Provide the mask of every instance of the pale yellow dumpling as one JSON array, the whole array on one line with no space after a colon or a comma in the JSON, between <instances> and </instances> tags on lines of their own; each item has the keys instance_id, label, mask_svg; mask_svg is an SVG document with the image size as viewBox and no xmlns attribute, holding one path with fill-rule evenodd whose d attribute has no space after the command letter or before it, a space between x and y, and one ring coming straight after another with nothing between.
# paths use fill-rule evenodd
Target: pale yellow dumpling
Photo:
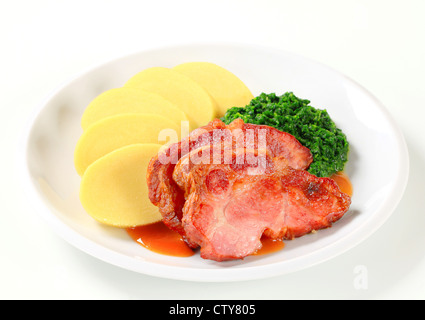
<instances>
[{"instance_id":1,"label":"pale yellow dumpling","mask_svg":"<svg viewBox=\"0 0 425 320\"><path fill-rule=\"evenodd\" d=\"M160 149L161 145L157 144L134 144L116 150L98 159L88 167L82 178L80 188L80 200L85 210L96 220L104 224L116 227L125 228L138 226L153 223L162 220L162 216L159 212L158 208L151 203L148 196L148 188L146 179L147 171L150 159L156 155Z\"/></svg>"},{"instance_id":2,"label":"pale yellow dumpling","mask_svg":"<svg viewBox=\"0 0 425 320\"><path fill-rule=\"evenodd\" d=\"M108 90L96 97L86 108L82 116L81 125L84 130L94 123L104 118L118 114L131 113L158 114L165 117L170 120L174 121L177 125L181 125L181 121L188 121L186 114L168 100L157 94L133 88L125 87L121 87Z\"/></svg>"},{"instance_id":3,"label":"pale yellow dumpling","mask_svg":"<svg viewBox=\"0 0 425 320\"><path fill-rule=\"evenodd\" d=\"M174 122L161 116L152 114L121 114L105 118L96 122L85 130L78 141L74 153L74 165L79 175L82 175L88 166L96 160L110 152L127 145L139 143L149 143L162 144L179 141L181 137L181 127Z\"/></svg>"},{"instance_id":4,"label":"pale yellow dumpling","mask_svg":"<svg viewBox=\"0 0 425 320\"><path fill-rule=\"evenodd\" d=\"M204 88L190 78L178 72L168 68L158 67L151 67L140 72L128 80L124 87L136 88L161 95L175 105L185 113L194 128L205 125L216 117L216 112L217 104Z\"/></svg>"},{"instance_id":5,"label":"pale yellow dumpling","mask_svg":"<svg viewBox=\"0 0 425 320\"><path fill-rule=\"evenodd\" d=\"M176 66L172 69L187 76L204 87L217 103L217 117L223 117L227 110L232 107L245 107L254 98L251 92L248 88L238 77L228 70L213 63L207 62L188 62Z\"/></svg>"}]
</instances>

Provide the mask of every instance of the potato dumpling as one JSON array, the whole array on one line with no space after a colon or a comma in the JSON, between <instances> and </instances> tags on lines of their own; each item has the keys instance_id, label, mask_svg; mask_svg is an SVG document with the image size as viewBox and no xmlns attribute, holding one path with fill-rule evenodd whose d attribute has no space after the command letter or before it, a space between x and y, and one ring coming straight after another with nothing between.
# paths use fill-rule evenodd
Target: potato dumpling
<instances>
[{"instance_id":1,"label":"potato dumpling","mask_svg":"<svg viewBox=\"0 0 425 320\"><path fill-rule=\"evenodd\" d=\"M157 144L134 144L115 150L100 158L88 167L82 178L80 188L80 200L84 209L96 220L104 224L116 227L125 228L138 226L153 223L162 220L162 216L159 212L158 208L151 203L148 196L148 189L146 180L147 170L150 159L156 155L160 149L161 145Z\"/></svg>"},{"instance_id":2,"label":"potato dumpling","mask_svg":"<svg viewBox=\"0 0 425 320\"><path fill-rule=\"evenodd\" d=\"M217 103L217 116L221 118L230 107L245 107L254 98L251 92L248 88L238 77L228 70L213 63L205 62L188 62L176 66L172 69L187 76L204 87Z\"/></svg>"},{"instance_id":3,"label":"potato dumpling","mask_svg":"<svg viewBox=\"0 0 425 320\"><path fill-rule=\"evenodd\" d=\"M159 94L174 104L187 115L193 128L205 125L216 117L216 108L217 104L204 88L190 78L178 72L168 68L160 67L151 67L140 72L131 78L125 83L124 87L131 87Z\"/></svg>"},{"instance_id":4,"label":"potato dumpling","mask_svg":"<svg viewBox=\"0 0 425 320\"><path fill-rule=\"evenodd\" d=\"M85 130L78 141L74 153L74 165L79 175L82 175L88 166L96 160L110 152L127 145L139 143L149 143L162 144L179 141L181 137L181 127L174 122L162 116L151 114L121 114L105 118L96 122Z\"/></svg>"},{"instance_id":5,"label":"potato dumpling","mask_svg":"<svg viewBox=\"0 0 425 320\"><path fill-rule=\"evenodd\" d=\"M104 118L118 114L131 113L135 113L156 114L161 115L175 122L180 125L182 121L188 121L188 119L184 112L183 112L169 101L157 94L133 88L121 87L108 90L98 96L88 105L83 114L81 120L81 125L84 131L92 124Z\"/></svg>"}]
</instances>

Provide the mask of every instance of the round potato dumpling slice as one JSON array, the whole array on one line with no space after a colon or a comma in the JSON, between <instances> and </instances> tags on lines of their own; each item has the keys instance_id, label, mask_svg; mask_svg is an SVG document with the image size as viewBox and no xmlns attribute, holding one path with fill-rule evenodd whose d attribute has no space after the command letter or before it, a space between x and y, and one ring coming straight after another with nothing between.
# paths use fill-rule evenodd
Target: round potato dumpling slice
<instances>
[{"instance_id":1,"label":"round potato dumpling slice","mask_svg":"<svg viewBox=\"0 0 425 320\"><path fill-rule=\"evenodd\" d=\"M151 114L121 114L105 118L96 122L85 130L78 141L74 153L74 163L77 173L81 176L89 165L101 157L114 150L131 144L142 143L150 143L161 144L179 142L181 135L181 127L174 122L162 116Z\"/></svg>"},{"instance_id":2,"label":"round potato dumpling slice","mask_svg":"<svg viewBox=\"0 0 425 320\"><path fill-rule=\"evenodd\" d=\"M168 68L160 67L151 67L140 72L131 78L125 83L124 87L130 87L155 93L160 95L175 105L186 114L193 128L199 127L205 125L216 117L216 108L217 104L204 88L190 78L178 72Z\"/></svg>"},{"instance_id":3,"label":"round potato dumpling slice","mask_svg":"<svg viewBox=\"0 0 425 320\"><path fill-rule=\"evenodd\" d=\"M116 227L125 228L133 227L153 223L162 220L162 216L159 212L158 208L151 203L148 196L148 188L146 178L148 165L151 158L155 156L160 149L161 145L157 144L134 144L115 150L100 158L88 167L82 178L80 188L80 200L82 205L86 212L96 220L104 224Z\"/></svg>"},{"instance_id":4,"label":"round potato dumpling slice","mask_svg":"<svg viewBox=\"0 0 425 320\"><path fill-rule=\"evenodd\" d=\"M154 114L161 115L175 122L180 126L182 121L188 121L188 119L184 112L178 108L169 101L157 94L133 88L120 87L108 90L98 96L88 105L83 114L81 120L81 125L84 131L85 130L94 123L104 118L118 114L131 113L135 113Z\"/></svg>"},{"instance_id":5,"label":"round potato dumpling slice","mask_svg":"<svg viewBox=\"0 0 425 320\"><path fill-rule=\"evenodd\" d=\"M238 77L228 70L213 63L207 62L191 62L178 65L172 69L189 77L206 89L216 102L218 107L217 112L217 117L222 117L230 107L245 107L254 98L251 92L248 88Z\"/></svg>"}]
</instances>

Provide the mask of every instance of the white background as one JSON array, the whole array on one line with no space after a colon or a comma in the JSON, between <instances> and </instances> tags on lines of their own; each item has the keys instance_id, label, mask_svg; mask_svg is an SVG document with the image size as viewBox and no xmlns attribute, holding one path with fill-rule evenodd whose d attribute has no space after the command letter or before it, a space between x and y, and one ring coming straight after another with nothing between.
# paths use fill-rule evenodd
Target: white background
<instances>
[{"instance_id":1,"label":"white background","mask_svg":"<svg viewBox=\"0 0 425 320\"><path fill-rule=\"evenodd\" d=\"M252 0L176 1L81 0L69 1L10 1L0 0L0 106L2 113L0 129L1 152L0 163L0 299L425 299L425 174L423 167L425 156L425 18L425 1L360 0L292 1ZM173 44L199 42L237 42L273 46L302 55L328 65L354 79L375 95L388 109L402 129L409 149L410 161L409 183L403 198L391 217L379 230L358 246L331 260L305 270L269 279L231 283L198 283L163 279L138 274L104 263L74 248L53 232L26 202L17 174L20 169L16 164L17 144L30 114L49 93L70 78L94 65L149 48ZM358 270L367 272L366 287L357 286Z\"/></svg>"}]
</instances>

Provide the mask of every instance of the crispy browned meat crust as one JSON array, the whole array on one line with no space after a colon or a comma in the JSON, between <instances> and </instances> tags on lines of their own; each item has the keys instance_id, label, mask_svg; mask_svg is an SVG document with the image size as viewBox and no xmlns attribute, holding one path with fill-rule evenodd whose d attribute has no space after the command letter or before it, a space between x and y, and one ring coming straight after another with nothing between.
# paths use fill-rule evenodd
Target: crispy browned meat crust
<instances>
[{"instance_id":1,"label":"crispy browned meat crust","mask_svg":"<svg viewBox=\"0 0 425 320\"><path fill-rule=\"evenodd\" d=\"M196 129L186 138L177 143L171 145L152 159L149 165L147 177L150 201L158 207L163 217L163 222L171 229L180 233L188 245L193 248L201 246L201 253L204 258L213 259L218 261L241 258L254 252L261 244L260 239L263 233L271 237L295 238L311 231L326 227L341 217L349 209L349 197L340 193L338 187L331 179L314 177L305 171L313 160L310 151L304 147L291 135L270 127L248 124L238 119L227 126L217 118L206 126ZM243 221L258 225L255 230L246 225ZM235 253L224 248L235 248ZM251 243L244 238L256 239ZM239 238L243 246L237 245ZM226 217L234 217L228 221Z\"/></svg>"}]
</instances>

